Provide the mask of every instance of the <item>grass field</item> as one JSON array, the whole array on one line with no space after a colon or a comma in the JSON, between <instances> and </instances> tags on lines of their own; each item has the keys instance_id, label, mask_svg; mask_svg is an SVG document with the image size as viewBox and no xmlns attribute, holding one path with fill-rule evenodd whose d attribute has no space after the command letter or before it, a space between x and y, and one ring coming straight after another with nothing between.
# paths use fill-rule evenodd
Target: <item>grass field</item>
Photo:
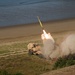
<instances>
[{"instance_id":1,"label":"grass field","mask_svg":"<svg viewBox=\"0 0 75 75\"><path fill-rule=\"evenodd\" d=\"M1 44L0 45L0 75L39 75L49 71L52 71L52 69L56 69L68 66L74 65L75 63L75 59L72 58L72 60L71 59L64 59L58 60L55 62L53 61L40 58L38 56L32 55L28 55L27 45L29 42L33 42L38 43L41 45L42 45L42 41L41 40L37 40L35 41L31 41L25 42L27 41L18 42L10 43L12 42ZM62 38L63 38L63 34L62 37L60 36L55 35L55 38L54 38L58 45L60 43ZM2 73L7 73L6 72L10 74L4 74ZM73 63L71 62L72 61L73 61ZM65 60L67 61L64 61Z\"/></svg>"},{"instance_id":2,"label":"grass field","mask_svg":"<svg viewBox=\"0 0 75 75\"><path fill-rule=\"evenodd\" d=\"M27 50L27 44L30 42L20 42L20 43L6 44L0 46L0 71L7 71L7 72L12 74L19 73L23 74L24 75L39 75L40 74L51 70L51 65L50 61L47 60L47 61L44 59L40 58L37 56L31 55L33 56L28 55ZM39 40L35 41L35 42L39 42L37 43L41 44L41 41L37 41ZM34 41L29 41L32 42Z\"/></svg>"}]
</instances>

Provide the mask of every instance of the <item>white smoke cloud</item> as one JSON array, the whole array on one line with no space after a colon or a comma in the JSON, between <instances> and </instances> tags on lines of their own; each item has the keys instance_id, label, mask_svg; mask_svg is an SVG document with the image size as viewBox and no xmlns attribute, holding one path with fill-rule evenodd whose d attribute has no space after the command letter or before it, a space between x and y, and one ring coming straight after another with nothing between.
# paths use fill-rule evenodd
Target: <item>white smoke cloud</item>
<instances>
[{"instance_id":1,"label":"white smoke cloud","mask_svg":"<svg viewBox=\"0 0 75 75\"><path fill-rule=\"evenodd\" d=\"M72 34L70 35L62 42L60 46L61 50L61 56L72 54L74 54L75 52L75 34Z\"/></svg>"},{"instance_id":2,"label":"white smoke cloud","mask_svg":"<svg viewBox=\"0 0 75 75\"><path fill-rule=\"evenodd\" d=\"M43 42L43 49L42 53L46 59L49 59L50 54L52 53L54 48L54 44L53 40L49 39L44 39Z\"/></svg>"},{"instance_id":3,"label":"white smoke cloud","mask_svg":"<svg viewBox=\"0 0 75 75\"><path fill-rule=\"evenodd\" d=\"M53 39L43 39L43 48L42 52L43 56L47 59L52 58L50 59L66 56L64 55L74 54L75 52L75 34L73 34L69 35L59 46L56 45Z\"/></svg>"}]
</instances>

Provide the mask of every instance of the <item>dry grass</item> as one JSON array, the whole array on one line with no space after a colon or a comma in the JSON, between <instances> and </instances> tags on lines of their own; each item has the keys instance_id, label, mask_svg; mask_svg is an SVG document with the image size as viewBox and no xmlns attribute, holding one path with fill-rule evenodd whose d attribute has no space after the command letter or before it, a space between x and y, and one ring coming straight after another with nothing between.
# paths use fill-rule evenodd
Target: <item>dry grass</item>
<instances>
[{"instance_id":1,"label":"dry grass","mask_svg":"<svg viewBox=\"0 0 75 75\"><path fill-rule=\"evenodd\" d=\"M10 73L18 73L18 72L23 74L26 75L38 75L45 72L50 71L51 70L50 66L51 68L50 61L47 61L36 56L30 56L27 54L24 55L23 53L22 55L18 55L10 56L7 58L0 58L0 70L5 70Z\"/></svg>"},{"instance_id":2,"label":"dry grass","mask_svg":"<svg viewBox=\"0 0 75 75\"><path fill-rule=\"evenodd\" d=\"M52 68L53 61L52 63L49 59L49 61L44 59L42 59L38 57L33 55L34 56L29 56L27 53L27 44L30 42L36 42L40 44L41 45L42 45L41 40L35 40L37 41L33 41L25 42L27 41L13 43L9 42L11 43L7 43L0 45L0 71L6 70L8 72L12 74L15 73L22 73L24 75L38 75L51 70ZM56 33L52 35L56 41L57 45L58 43L59 45L64 37L64 33L65 33L66 36L66 33L65 32L62 33Z\"/></svg>"},{"instance_id":3,"label":"dry grass","mask_svg":"<svg viewBox=\"0 0 75 75\"><path fill-rule=\"evenodd\" d=\"M17 73L21 73L25 75L39 75L40 74L51 70L51 66L50 61L47 61L44 59L39 58L38 56L33 56L35 55L32 56L28 55L27 52L27 44L30 42L20 42L22 43L17 43L9 44L1 45L0 48L0 69L1 71L5 70L10 73L12 74ZM39 42L37 43L41 44L41 41L38 40L36 41L29 41L32 42Z\"/></svg>"}]
</instances>

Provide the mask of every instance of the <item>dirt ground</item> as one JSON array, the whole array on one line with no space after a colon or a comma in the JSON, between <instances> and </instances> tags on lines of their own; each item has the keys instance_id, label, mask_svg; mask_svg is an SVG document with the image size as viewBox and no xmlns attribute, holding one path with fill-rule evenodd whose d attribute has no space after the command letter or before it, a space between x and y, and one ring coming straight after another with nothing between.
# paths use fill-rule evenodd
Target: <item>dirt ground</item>
<instances>
[{"instance_id":1,"label":"dirt ground","mask_svg":"<svg viewBox=\"0 0 75 75\"><path fill-rule=\"evenodd\" d=\"M71 66L60 69L49 72L42 74L40 75L75 75L75 65L73 66Z\"/></svg>"}]
</instances>

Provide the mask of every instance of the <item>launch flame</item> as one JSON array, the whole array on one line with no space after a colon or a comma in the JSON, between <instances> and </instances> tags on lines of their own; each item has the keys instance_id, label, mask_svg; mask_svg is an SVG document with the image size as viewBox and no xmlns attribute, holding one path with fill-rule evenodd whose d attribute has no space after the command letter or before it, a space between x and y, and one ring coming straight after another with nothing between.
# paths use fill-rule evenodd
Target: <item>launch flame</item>
<instances>
[{"instance_id":1,"label":"launch flame","mask_svg":"<svg viewBox=\"0 0 75 75\"><path fill-rule=\"evenodd\" d=\"M42 53L45 58L48 59L50 55L53 51L55 42L53 38L50 33L46 33L45 29L44 31L43 29L43 34L41 36L43 43Z\"/></svg>"},{"instance_id":2,"label":"launch flame","mask_svg":"<svg viewBox=\"0 0 75 75\"><path fill-rule=\"evenodd\" d=\"M50 33L46 33L45 29L44 31L43 29L43 33L41 37L43 41L45 39L50 39L54 40L51 35Z\"/></svg>"},{"instance_id":3,"label":"launch flame","mask_svg":"<svg viewBox=\"0 0 75 75\"><path fill-rule=\"evenodd\" d=\"M46 33L46 31L45 31L41 21L40 20L39 16L37 16L39 22L41 27L43 30L43 34L41 36L42 40L49 39L53 40L54 43L54 40L51 35L50 33Z\"/></svg>"},{"instance_id":4,"label":"launch flame","mask_svg":"<svg viewBox=\"0 0 75 75\"><path fill-rule=\"evenodd\" d=\"M42 39L50 39L50 33L47 34L45 30L43 30Z\"/></svg>"}]
</instances>

